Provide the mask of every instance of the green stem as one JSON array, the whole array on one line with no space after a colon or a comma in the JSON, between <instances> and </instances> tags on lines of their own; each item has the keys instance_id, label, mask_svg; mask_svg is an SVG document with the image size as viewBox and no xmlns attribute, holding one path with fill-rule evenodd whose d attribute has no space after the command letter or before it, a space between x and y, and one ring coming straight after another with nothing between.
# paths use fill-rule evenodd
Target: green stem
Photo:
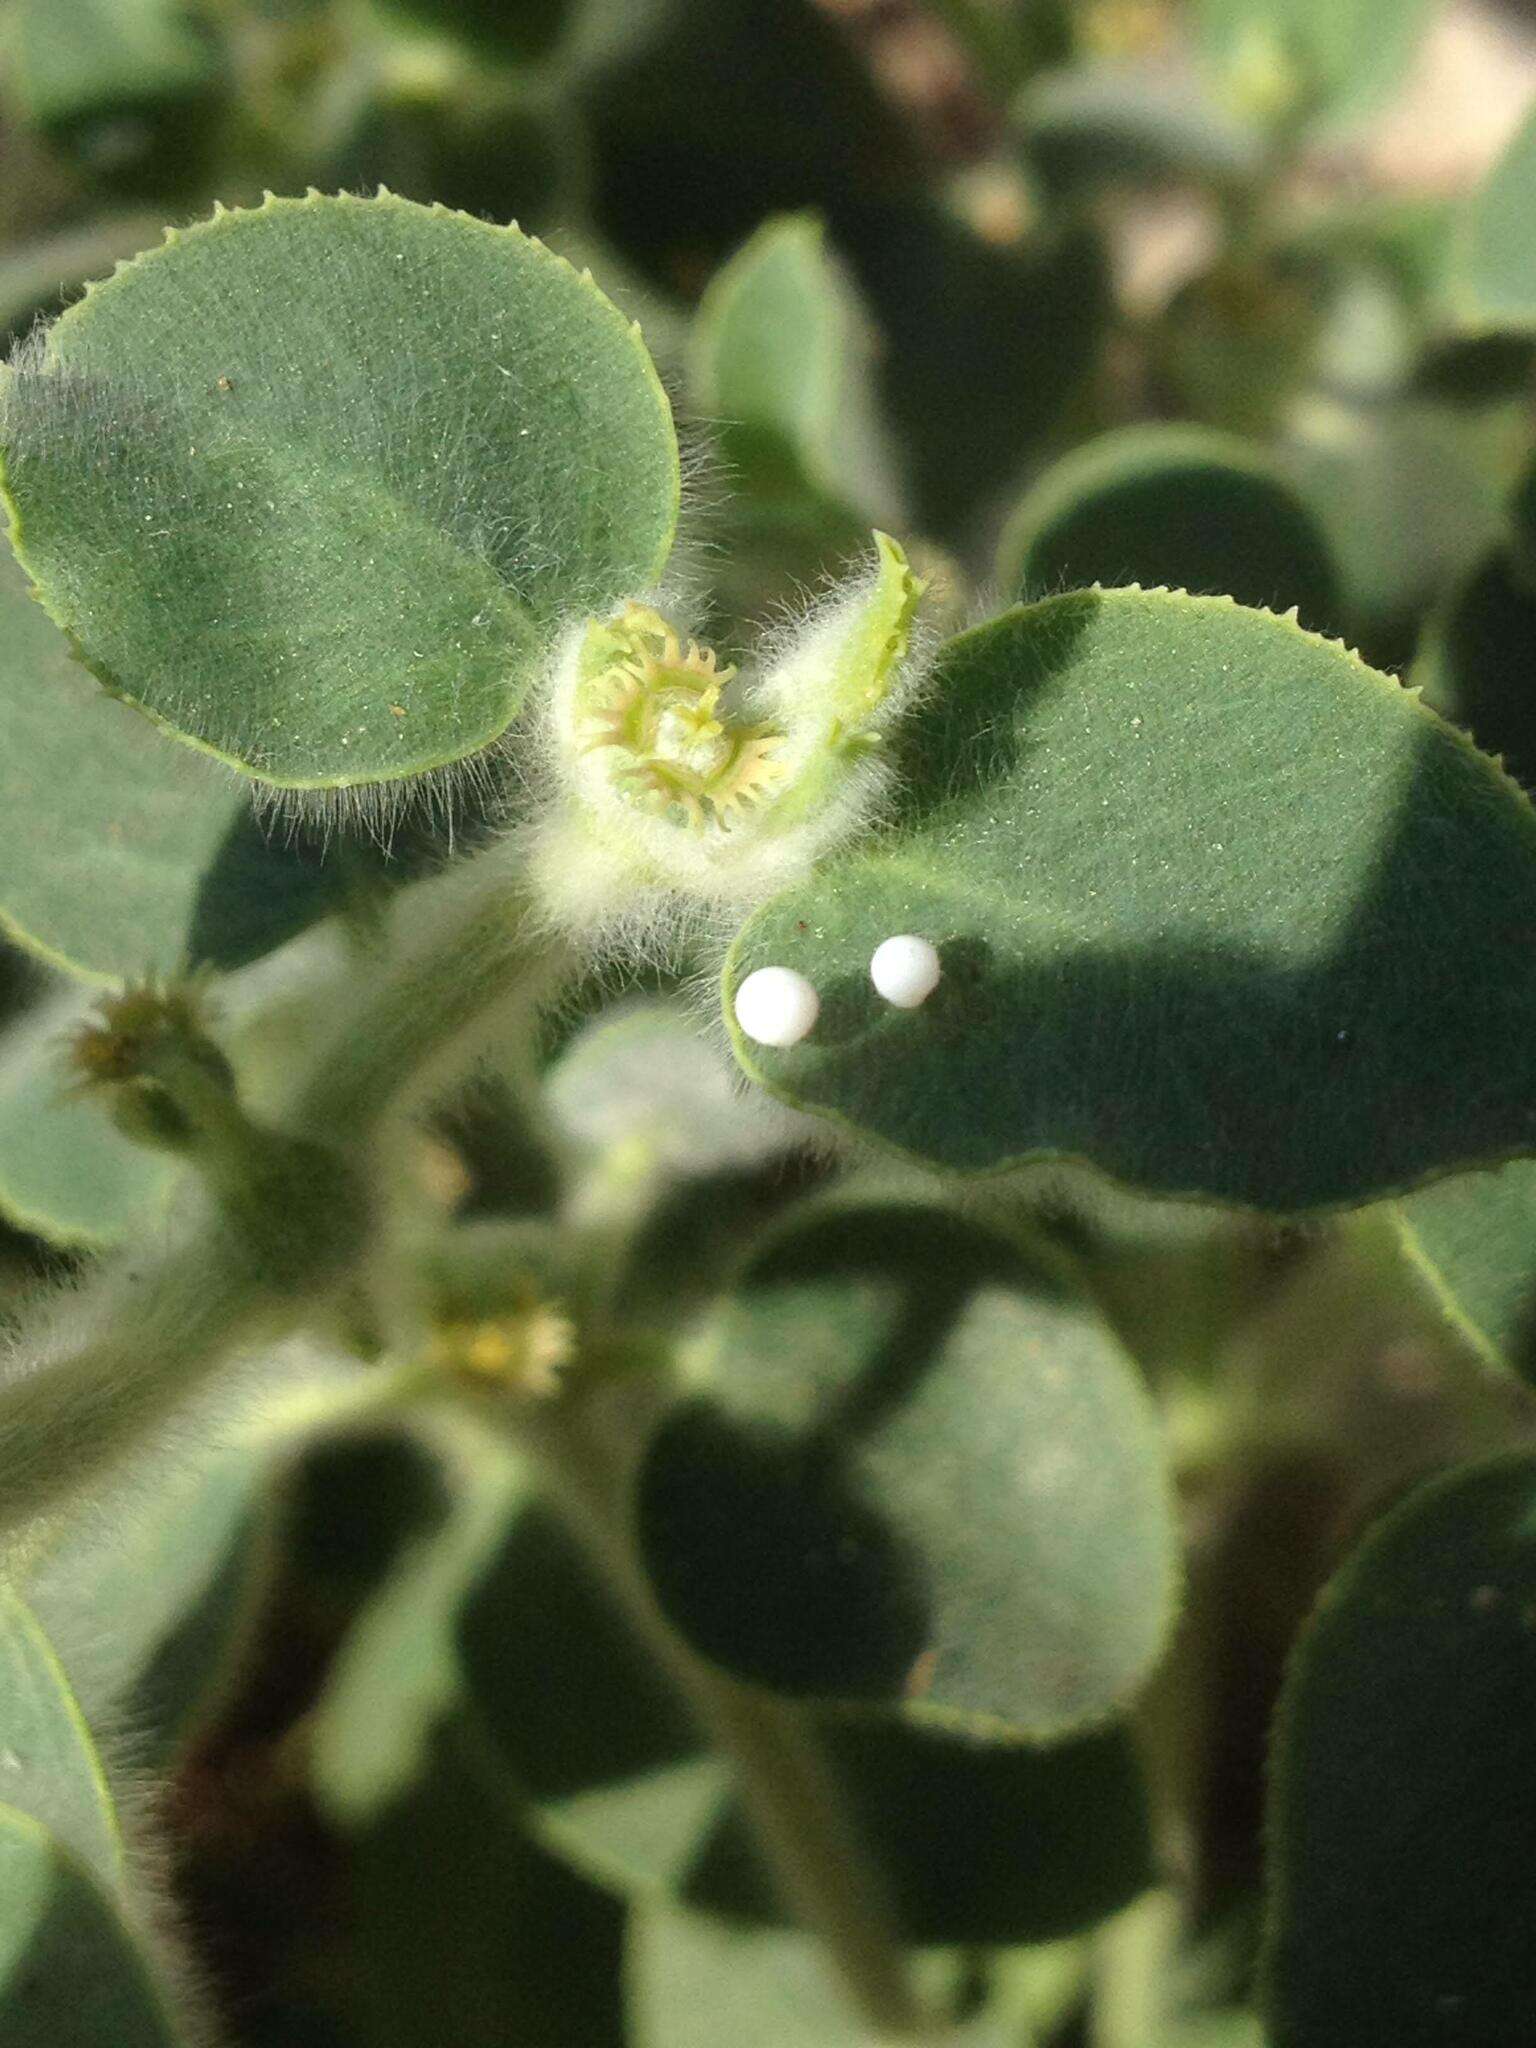
<instances>
[{"instance_id":1,"label":"green stem","mask_svg":"<svg viewBox=\"0 0 1536 2048\"><path fill-rule=\"evenodd\" d=\"M342 1279L363 1242L367 1224L355 1214L327 1215L324 1202L296 1205L284 1174L251 1194L282 1213L270 1219L279 1236L291 1213L311 1254L308 1262L260 1256L261 1216L206 1202L167 1249L118 1257L80 1294L56 1298L0 1365L0 1531L13 1537L23 1523L96 1486L102 1473L145 1432L162 1426L185 1396L236 1344L287 1332ZM388 1119L474 1057L510 1008L530 1012L568 961L567 948L543 929L493 853L411 893L402 951L368 987L301 1089L293 1114L306 1153L362 1160ZM324 1255L331 1242L345 1251L340 1264Z\"/></svg>"},{"instance_id":2,"label":"green stem","mask_svg":"<svg viewBox=\"0 0 1536 2048\"><path fill-rule=\"evenodd\" d=\"M708 1737L733 1764L764 1861L789 1913L822 1942L861 2018L885 2040L940 2042L947 2032L913 1991L883 1890L807 1715L791 1703L741 1683L699 1659L677 1635L657 1604L625 1526L622 1506L627 1494L623 1463L570 1405L528 1412L519 1433L605 1586Z\"/></svg>"}]
</instances>

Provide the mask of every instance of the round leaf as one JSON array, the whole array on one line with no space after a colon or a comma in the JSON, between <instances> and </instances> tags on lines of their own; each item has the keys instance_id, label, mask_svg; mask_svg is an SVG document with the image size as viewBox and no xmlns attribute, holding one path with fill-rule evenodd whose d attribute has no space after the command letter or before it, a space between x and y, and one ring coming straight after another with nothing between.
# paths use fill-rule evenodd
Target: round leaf
<instances>
[{"instance_id":1,"label":"round leaf","mask_svg":"<svg viewBox=\"0 0 1536 2048\"><path fill-rule=\"evenodd\" d=\"M736 1044L745 1069L787 1100L944 1166L976 1169L1069 1155L1154 1192L1215 1197L1282 1213L1365 1200L1452 1165L1509 1157L1536 1146L1536 814L1503 772L1396 683L1288 621L1218 600L1130 591L1072 594L1016 611L947 645L926 707L908 729L906 824L770 902L739 934L725 971L726 1010L747 972L780 963L808 976L822 997L817 1028L788 1051ZM867 980L873 947L902 931L938 945L944 979L920 1010L894 1011Z\"/></svg>"},{"instance_id":2,"label":"round leaf","mask_svg":"<svg viewBox=\"0 0 1536 2048\"><path fill-rule=\"evenodd\" d=\"M55 1650L29 1608L9 1588L0 1588L0 1787L5 1804L27 1814L50 1830L77 1857L116 1889L123 1876L122 1840L100 1756Z\"/></svg>"},{"instance_id":3,"label":"round leaf","mask_svg":"<svg viewBox=\"0 0 1536 2048\"><path fill-rule=\"evenodd\" d=\"M1536 1382L1536 1161L1517 1160L1494 1172L1449 1176L1431 1183L1395 1204L1392 1214L1405 1250L1430 1295L1454 1328L1485 1359Z\"/></svg>"},{"instance_id":4,"label":"round leaf","mask_svg":"<svg viewBox=\"0 0 1536 2048\"><path fill-rule=\"evenodd\" d=\"M646 1453L638 1502L642 1545L662 1606L699 1651L757 1684L815 1696L901 1703L911 1715L982 1732L1046 1738L1111 1714L1145 1679L1171 1616L1172 1534L1156 1429L1143 1390L1099 1316L1004 1240L933 1207L882 1204L826 1211L775 1238L740 1279L708 1339L704 1389L668 1416Z\"/></svg>"},{"instance_id":5,"label":"round leaf","mask_svg":"<svg viewBox=\"0 0 1536 2048\"><path fill-rule=\"evenodd\" d=\"M1047 472L1012 516L1000 550L999 577L1005 588L1029 599L1094 584L1170 585L1197 593L1228 595L1247 605L1281 611L1296 605L1306 623L1322 626L1336 618L1339 597L1329 551L1310 514L1286 480L1259 454L1239 438L1190 427L1153 425L1126 429L1091 442Z\"/></svg>"},{"instance_id":6,"label":"round leaf","mask_svg":"<svg viewBox=\"0 0 1536 2048\"><path fill-rule=\"evenodd\" d=\"M777 1914L732 1787L730 1766L691 1724L654 1662L623 1624L560 1528L536 1508L512 1518L499 1556L463 1611L458 1636L466 1684L480 1724L549 1844L598 1881L643 1901L666 1895L736 1919L760 1922ZM1118 1909L1151 1880L1147 1792L1130 1738L1118 1724L1044 1750L984 1744L890 1717L856 1718L835 1714L818 1723L861 1834L875 1857L905 1937L913 1941L987 1943L1048 1940L1080 1930Z\"/></svg>"},{"instance_id":7,"label":"round leaf","mask_svg":"<svg viewBox=\"0 0 1536 2048\"><path fill-rule=\"evenodd\" d=\"M74 658L66 639L28 592L26 580L7 548L0 555L0 924L10 936L59 967L87 977L126 977L174 968L181 959L205 869L245 807L219 767L169 745L146 721L107 699Z\"/></svg>"},{"instance_id":8,"label":"round leaf","mask_svg":"<svg viewBox=\"0 0 1536 2048\"><path fill-rule=\"evenodd\" d=\"M1268 2006L1275 2048L1505 2048L1530 2034L1536 1882L1530 1850L1536 1815L1536 1459L1523 1452L1459 1471L1416 1492L1382 1523L1330 1587L1298 1651L1279 1718L1269 1833L1272 1859Z\"/></svg>"},{"instance_id":9,"label":"round leaf","mask_svg":"<svg viewBox=\"0 0 1536 2048\"><path fill-rule=\"evenodd\" d=\"M38 2048L45 2043L74 2048L177 2048L182 2040L149 1965L98 1885L58 1840L25 1815L0 1804L0 2048Z\"/></svg>"},{"instance_id":10,"label":"round leaf","mask_svg":"<svg viewBox=\"0 0 1536 2048\"><path fill-rule=\"evenodd\" d=\"M678 496L677 454L666 401L637 334L584 276L519 232L386 196L270 200L257 212L218 215L132 262L68 310L6 385L6 483L22 562L99 677L179 735L274 783L339 786L408 776L465 756L501 735L570 613L603 610L654 581L669 551Z\"/></svg>"}]
</instances>

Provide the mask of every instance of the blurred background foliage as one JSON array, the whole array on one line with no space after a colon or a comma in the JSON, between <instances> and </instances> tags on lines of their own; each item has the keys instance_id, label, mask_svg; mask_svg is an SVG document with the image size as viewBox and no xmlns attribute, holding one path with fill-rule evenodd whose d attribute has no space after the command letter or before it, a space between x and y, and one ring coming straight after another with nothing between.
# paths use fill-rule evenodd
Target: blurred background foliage
<instances>
[{"instance_id":1,"label":"blurred background foliage","mask_svg":"<svg viewBox=\"0 0 1536 2048\"><path fill-rule=\"evenodd\" d=\"M0 328L14 341L174 223L275 190L388 188L532 230L595 276L642 325L689 437L701 620L727 648L840 569L877 523L910 537L941 623L1092 581L1168 583L1286 610L1415 683L1528 783L1536 776L1536 7L1449 0L230 0L4 0L0 7ZM724 1788L643 1681L608 1696L623 1660L572 1563L494 1463L454 1500L409 1440L325 1415L254 1422L134 1529L99 1606L132 1617L126 1716L144 1753L170 1760L171 1882L234 2040L263 2048L683 2048L724 2039L823 2048L853 2043L745 1860ZM1024 1763L876 1725L835 1730L872 1830L899 1816L885 1855L911 1935L1021 2043L1061 2048L1251 2048L1265 1741L1287 1648L1318 1587L1367 1520L1419 1473L1532 1432L1517 1391L1469 1381L1436 1299L1404 1287L1400 1241L1378 1216L1332 1230L1171 1221L1061 1204L1041 1224L1076 1259L1152 1381L1179 1476L1190 1584L1174 1655L1139 1720ZM617 1284L633 1322L675 1323L762 1226L827 1168L737 1104L706 1051L661 1008L593 1025L614 991L597 985L551 1027L552 1102L570 1143L612 1147L643 1128L670 1185ZM51 1097L58 976L0 951L0 1303L72 1267L154 1201L162 1169ZM420 1179L440 1207L494 1231L551 1207L511 1091L488 1075L421 1140ZM256 960L321 915L376 900L378 849L338 838L279 848L283 882L236 823L219 874L256 859L265 923L220 934L219 965ZM1526 1259L1516 1300L1490 1306L1513 1355L1528 1351ZM45 1620L70 1583L67 1558L30 1591ZM164 1532L193 1513L207 1534L193 1565ZM1464 1260L1494 1225L1477 1218L1445 1255ZM1458 1220L1421 1203L1424 1242Z\"/></svg>"}]
</instances>

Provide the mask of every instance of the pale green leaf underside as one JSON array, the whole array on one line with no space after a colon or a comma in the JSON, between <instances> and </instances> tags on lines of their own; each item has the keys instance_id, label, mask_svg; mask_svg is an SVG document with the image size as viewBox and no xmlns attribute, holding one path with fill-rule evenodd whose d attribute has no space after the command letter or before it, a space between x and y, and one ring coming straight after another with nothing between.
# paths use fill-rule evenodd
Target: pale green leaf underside
<instances>
[{"instance_id":1,"label":"pale green leaf underside","mask_svg":"<svg viewBox=\"0 0 1536 2048\"><path fill-rule=\"evenodd\" d=\"M631 1915L626 1969L633 2048L716 2048L724 2041L736 2048L871 2048L869 2026L849 2004L823 1947L807 1934L787 1929L742 1929L672 1905L652 1904ZM961 1977L961 1957L938 1952L921 1958L914 1979L937 2011L957 1996ZM1018 2031L1000 2019L983 2015L943 2034L947 2048L1017 2048Z\"/></svg>"},{"instance_id":2,"label":"pale green leaf underside","mask_svg":"<svg viewBox=\"0 0 1536 2048\"><path fill-rule=\"evenodd\" d=\"M1536 1380L1536 1161L1517 1160L1491 1172L1451 1176L1434 1182L1399 1201L1391 1212L1404 1246L1431 1295L1453 1326L1487 1360Z\"/></svg>"},{"instance_id":3,"label":"pale green leaf underside","mask_svg":"<svg viewBox=\"0 0 1536 2048\"><path fill-rule=\"evenodd\" d=\"M167 1157L131 1143L114 1128L101 1101L69 1093L65 1049L70 1031L80 1024L84 1007L73 991L23 1017L0 1036L0 1216L57 1244L102 1246L119 1240L135 1220L150 1215L168 1190L174 1171Z\"/></svg>"},{"instance_id":4,"label":"pale green leaf underside","mask_svg":"<svg viewBox=\"0 0 1536 2048\"><path fill-rule=\"evenodd\" d=\"M589 281L519 232L397 200L312 197L214 217L135 261L68 310L6 390L6 482L23 563L97 675L178 735L273 783L338 786L407 776L460 758L501 735L568 616L603 609L653 582L669 552L678 494L677 452L666 401L638 336Z\"/></svg>"},{"instance_id":5,"label":"pale green leaf underside","mask_svg":"<svg viewBox=\"0 0 1536 2048\"><path fill-rule=\"evenodd\" d=\"M1464 202L1454 230L1449 263L1448 291L1452 309L1462 325L1473 330L1508 329L1528 330L1536 325L1536 114L1528 115L1481 186Z\"/></svg>"},{"instance_id":6,"label":"pale green leaf underside","mask_svg":"<svg viewBox=\"0 0 1536 2048\"><path fill-rule=\"evenodd\" d=\"M1202 54L1216 67L1228 97L1245 111L1278 120L1297 111L1317 115L1353 114L1382 99L1397 83L1412 60L1430 16L1432 0L1197 0L1195 18Z\"/></svg>"},{"instance_id":7,"label":"pale green leaf underside","mask_svg":"<svg viewBox=\"0 0 1536 2048\"><path fill-rule=\"evenodd\" d=\"M1380 1524L1327 1590L1294 1660L1278 1722L1271 1794L1268 2016L1274 2048L1503 2048L1530 2034L1532 1929L1536 1922L1531 1791L1536 1772L1536 1459L1526 1452L1463 1468L1416 1491Z\"/></svg>"},{"instance_id":8,"label":"pale green leaf underside","mask_svg":"<svg viewBox=\"0 0 1536 2048\"><path fill-rule=\"evenodd\" d=\"M25 1813L56 1835L69 1851L115 1889L122 1876L122 1844L102 1764L74 1694L53 1647L29 1607L10 1588L0 1587L0 1791L4 1804Z\"/></svg>"},{"instance_id":9,"label":"pale green leaf underside","mask_svg":"<svg viewBox=\"0 0 1536 2048\"><path fill-rule=\"evenodd\" d=\"M740 933L725 970L726 1011L743 976L771 962L799 969L821 992L821 1016L809 1038L782 1052L735 1040L745 1069L787 1100L943 1166L983 1170L1038 1157L1081 1157L1131 1185L1288 1211L1363 1201L1449 1167L1518 1155L1536 1142L1536 814L1499 768L1392 681L1285 620L1223 602L1157 591L1073 594L1014 611L946 646L926 705L906 731L904 829L840 860L766 906ZM869 985L868 961L883 937L917 932L939 946L944 979L920 1010L892 1010Z\"/></svg>"},{"instance_id":10,"label":"pale green leaf underside","mask_svg":"<svg viewBox=\"0 0 1536 2048\"><path fill-rule=\"evenodd\" d=\"M0 1803L0 2048L176 2048L180 2040L147 1961L97 1883L56 1838L29 1816Z\"/></svg>"},{"instance_id":11,"label":"pale green leaf underside","mask_svg":"<svg viewBox=\"0 0 1536 2048\"><path fill-rule=\"evenodd\" d=\"M138 107L160 105L206 91L218 73L216 48L183 0L20 0L14 11L17 88L29 118L48 128L94 118L131 116Z\"/></svg>"},{"instance_id":12,"label":"pale green leaf underside","mask_svg":"<svg viewBox=\"0 0 1536 2048\"><path fill-rule=\"evenodd\" d=\"M813 216L792 216L769 221L716 273L699 309L690 340L689 381L698 410L725 428L727 450L745 471L748 484L764 459L788 464L832 504L868 509L872 517L891 517L893 497L890 462L874 410L867 319L847 278L827 248L824 228Z\"/></svg>"},{"instance_id":13,"label":"pale green leaf underside","mask_svg":"<svg viewBox=\"0 0 1536 2048\"><path fill-rule=\"evenodd\" d=\"M108 698L74 658L66 638L29 594L26 580L7 547L0 555L0 925L21 944L68 971L94 979L172 970L181 959L201 880L243 802L220 767L171 745L146 721Z\"/></svg>"},{"instance_id":14,"label":"pale green leaf underside","mask_svg":"<svg viewBox=\"0 0 1536 2048\"><path fill-rule=\"evenodd\" d=\"M1161 1454L1143 1389L1097 1313L1005 1242L938 1209L892 1204L830 1210L778 1236L741 1277L709 1337L699 1391L663 1423L648 1452L637 1499L642 1545L658 1595L674 1622L707 1656L757 1683L814 1697L886 1701L942 1726L1043 1740L1106 1718L1136 1692L1160 1650L1173 1602L1173 1541Z\"/></svg>"}]
</instances>

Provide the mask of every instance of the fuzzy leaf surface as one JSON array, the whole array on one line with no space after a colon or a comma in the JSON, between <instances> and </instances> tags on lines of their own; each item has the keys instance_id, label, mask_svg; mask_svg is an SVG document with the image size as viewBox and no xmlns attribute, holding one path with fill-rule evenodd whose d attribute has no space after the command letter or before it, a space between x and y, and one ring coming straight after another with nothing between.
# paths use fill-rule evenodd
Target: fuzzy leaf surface
<instances>
[{"instance_id":1,"label":"fuzzy leaf surface","mask_svg":"<svg viewBox=\"0 0 1536 2048\"><path fill-rule=\"evenodd\" d=\"M1155 591L1071 594L1012 612L946 645L927 703L906 728L904 825L770 902L739 933L723 977L727 1013L743 976L771 962L801 971L821 993L820 1019L808 1038L781 1052L735 1040L745 1070L785 1099L941 1166L978 1170L1047 1157L1077 1157L1151 1192L1212 1197L1281 1213L1363 1201L1449 1167L1518 1155L1536 1144L1536 814L1508 776L1395 682L1287 621L1220 601ZM892 1010L869 985L868 960L887 934L924 935L939 948L944 978L919 1010Z\"/></svg>"},{"instance_id":2,"label":"fuzzy leaf surface","mask_svg":"<svg viewBox=\"0 0 1536 2048\"><path fill-rule=\"evenodd\" d=\"M1525 1451L1458 1470L1419 1489L1381 1522L1327 1590L1294 1660L1278 1722L1272 1783L1268 2019L1276 2048L1503 2048L1529 2033L1536 1883L1530 1851L1536 1804L1536 1459Z\"/></svg>"},{"instance_id":3,"label":"fuzzy leaf surface","mask_svg":"<svg viewBox=\"0 0 1536 2048\"><path fill-rule=\"evenodd\" d=\"M1046 1740L1107 1717L1135 1692L1159 1652L1173 1602L1173 1542L1160 1449L1143 1390L1097 1312L1005 1240L934 1207L890 1203L828 1209L773 1238L740 1279L707 1339L698 1389L664 1420L646 1454L637 1501L642 1547L663 1607L700 1652L753 1682L801 1695L900 1704L915 1718L978 1733Z\"/></svg>"},{"instance_id":4,"label":"fuzzy leaf surface","mask_svg":"<svg viewBox=\"0 0 1536 2048\"><path fill-rule=\"evenodd\" d=\"M518 231L398 200L312 197L216 217L167 240L71 306L5 388L5 478L20 559L99 677L179 736L272 783L332 787L395 779L457 760L501 736L570 613L603 610L655 580L670 548L678 491L677 453L666 400L636 332L586 278Z\"/></svg>"}]
</instances>

